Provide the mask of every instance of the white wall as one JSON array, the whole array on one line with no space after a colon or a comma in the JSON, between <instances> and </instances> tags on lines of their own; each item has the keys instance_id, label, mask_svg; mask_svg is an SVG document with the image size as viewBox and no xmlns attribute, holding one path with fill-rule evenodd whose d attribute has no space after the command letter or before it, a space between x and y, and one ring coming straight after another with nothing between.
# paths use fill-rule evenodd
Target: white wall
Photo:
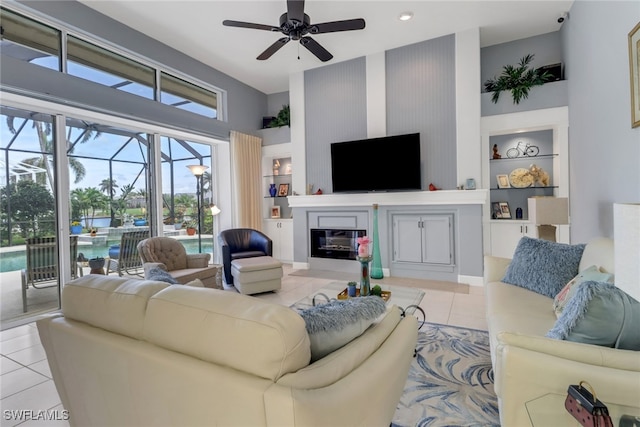
<instances>
[{"instance_id":1,"label":"white wall","mask_svg":"<svg viewBox=\"0 0 640 427\"><path fill-rule=\"evenodd\" d=\"M613 237L613 202L640 202L640 127L631 129L629 63L627 34L640 20L640 4L636 1L576 1L571 9L569 18L561 30L566 64L565 73L569 86L569 95L571 216L572 220L571 242L585 242L596 236Z\"/></svg>"}]
</instances>

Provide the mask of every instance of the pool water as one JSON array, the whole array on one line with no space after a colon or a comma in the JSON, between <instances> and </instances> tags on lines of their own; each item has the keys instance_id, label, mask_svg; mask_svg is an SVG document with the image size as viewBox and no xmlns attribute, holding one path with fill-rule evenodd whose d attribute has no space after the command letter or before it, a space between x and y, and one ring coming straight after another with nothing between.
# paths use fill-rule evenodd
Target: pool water
<instances>
[{"instance_id":1,"label":"pool water","mask_svg":"<svg viewBox=\"0 0 640 427\"><path fill-rule=\"evenodd\" d=\"M12 271L18 271L26 268L26 254L25 249L13 252L6 252L0 253L0 273ZM82 253L86 259L98 257L108 257L109 246L119 244L120 240L106 242L107 246L78 245L78 254ZM198 240L185 240L181 242L189 254L193 254L198 253ZM202 253L212 253L212 241L202 241Z\"/></svg>"}]
</instances>

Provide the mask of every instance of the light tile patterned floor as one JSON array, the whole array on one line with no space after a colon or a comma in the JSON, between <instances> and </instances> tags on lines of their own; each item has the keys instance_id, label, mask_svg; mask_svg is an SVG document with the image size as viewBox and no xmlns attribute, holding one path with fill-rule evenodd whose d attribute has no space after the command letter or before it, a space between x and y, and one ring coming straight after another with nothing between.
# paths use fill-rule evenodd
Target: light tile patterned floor
<instances>
[{"instance_id":1,"label":"light tile patterned floor","mask_svg":"<svg viewBox=\"0 0 640 427\"><path fill-rule=\"evenodd\" d=\"M65 420L25 420L30 416L43 416L37 411L47 411L56 418L64 418L63 408L52 380L45 353L40 341L35 324L29 324L0 332L0 400L1 426L45 426L49 427L68 426ZM379 281L392 285L419 287L425 291L425 296L420 305L426 312L426 321L477 329L486 330L483 288L446 282L398 278L386 278ZM289 265L285 265L285 275L282 282L282 289L277 293L265 293L255 297L285 305L290 305L307 295L321 288L328 283L335 280L335 272L294 272ZM20 417L19 410L30 411Z\"/></svg>"}]
</instances>

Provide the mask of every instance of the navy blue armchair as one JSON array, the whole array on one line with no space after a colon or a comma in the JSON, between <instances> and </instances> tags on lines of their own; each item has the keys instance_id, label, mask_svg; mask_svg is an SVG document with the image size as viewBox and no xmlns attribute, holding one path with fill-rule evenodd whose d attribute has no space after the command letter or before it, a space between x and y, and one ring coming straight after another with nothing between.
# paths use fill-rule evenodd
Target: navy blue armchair
<instances>
[{"instance_id":1,"label":"navy blue armchair","mask_svg":"<svg viewBox=\"0 0 640 427\"><path fill-rule=\"evenodd\" d=\"M228 285L233 285L233 278L231 272L231 262L236 259L263 256L271 256L272 252L273 244L271 239L263 233L257 230L246 228L238 228L221 231L218 236L221 248L225 280Z\"/></svg>"}]
</instances>

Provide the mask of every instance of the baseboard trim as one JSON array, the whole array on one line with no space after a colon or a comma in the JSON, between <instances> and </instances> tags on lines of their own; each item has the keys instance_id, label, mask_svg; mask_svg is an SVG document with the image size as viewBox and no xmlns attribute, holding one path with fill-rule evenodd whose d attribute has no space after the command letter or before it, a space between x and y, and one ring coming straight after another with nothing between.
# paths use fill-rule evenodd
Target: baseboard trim
<instances>
[{"instance_id":1,"label":"baseboard trim","mask_svg":"<svg viewBox=\"0 0 640 427\"><path fill-rule=\"evenodd\" d=\"M471 286L480 286L478 287L484 286L484 282L483 277L475 276L458 275L458 282L461 283L467 284Z\"/></svg>"}]
</instances>

